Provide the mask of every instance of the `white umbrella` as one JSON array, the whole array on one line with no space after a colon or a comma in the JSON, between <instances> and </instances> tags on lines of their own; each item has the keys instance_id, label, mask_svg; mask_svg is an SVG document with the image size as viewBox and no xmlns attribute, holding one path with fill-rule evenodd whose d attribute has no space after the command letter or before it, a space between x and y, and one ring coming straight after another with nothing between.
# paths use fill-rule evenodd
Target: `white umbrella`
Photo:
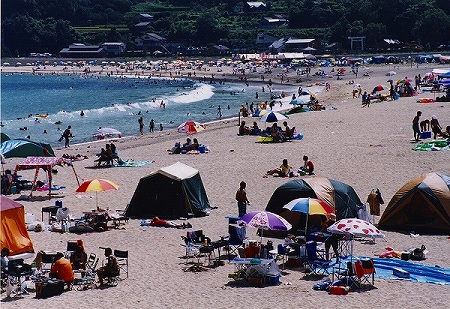
<instances>
[{"instance_id":1,"label":"white umbrella","mask_svg":"<svg viewBox=\"0 0 450 309\"><path fill-rule=\"evenodd\" d=\"M115 129L111 128L100 128L92 134L94 135L92 136L97 137L114 136L122 137L121 136L121 132Z\"/></svg>"},{"instance_id":2,"label":"white umbrella","mask_svg":"<svg viewBox=\"0 0 450 309\"><path fill-rule=\"evenodd\" d=\"M272 111L272 112L264 114L259 120L261 121L268 122L276 122L282 120L288 119L288 117L278 112L274 111Z\"/></svg>"}]
</instances>

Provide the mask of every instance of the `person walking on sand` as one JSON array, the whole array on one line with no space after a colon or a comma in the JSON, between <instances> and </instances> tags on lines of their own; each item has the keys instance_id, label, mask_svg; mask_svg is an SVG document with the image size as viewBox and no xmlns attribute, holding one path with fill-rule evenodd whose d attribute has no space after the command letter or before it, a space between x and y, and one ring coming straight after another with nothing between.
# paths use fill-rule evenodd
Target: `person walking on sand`
<instances>
[{"instance_id":1,"label":"person walking on sand","mask_svg":"<svg viewBox=\"0 0 450 309\"><path fill-rule=\"evenodd\" d=\"M143 130L144 126L143 117L139 117L138 119L139 127L140 134L143 135Z\"/></svg>"},{"instance_id":2,"label":"person walking on sand","mask_svg":"<svg viewBox=\"0 0 450 309\"><path fill-rule=\"evenodd\" d=\"M415 117L413 118L412 125L414 136L415 141L417 142L419 141L420 133L419 122L421 114L422 114L421 111L417 111L417 113Z\"/></svg>"},{"instance_id":3,"label":"person walking on sand","mask_svg":"<svg viewBox=\"0 0 450 309\"><path fill-rule=\"evenodd\" d=\"M246 213L246 206L250 203L247 197L246 190L246 184L244 181L240 181L240 186L236 193L236 198L238 206L238 211L239 215L237 216L241 217L245 215Z\"/></svg>"},{"instance_id":4,"label":"person walking on sand","mask_svg":"<svg viewBox=\"0 0 450 309\"><path fill-rule=\"evenodd\" d=\"M65 130L62 135L63 139L64 137L65 143L65 148L69 147L69 138L73 137L72 133L71 132L71 126L69 125Z\"/></svg>"}]
</instances>

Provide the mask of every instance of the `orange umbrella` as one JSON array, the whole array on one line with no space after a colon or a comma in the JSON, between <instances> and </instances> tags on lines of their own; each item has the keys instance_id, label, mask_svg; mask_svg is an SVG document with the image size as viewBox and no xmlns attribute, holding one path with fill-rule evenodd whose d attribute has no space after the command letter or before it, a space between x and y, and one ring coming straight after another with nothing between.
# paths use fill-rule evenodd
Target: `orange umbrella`
<instances>
[{"instance_id":1,"label":"orange umbrella","mask_svg":"<svg viewBox=\"0 0 450 309\"><path fill-rule=\"evenodd\" d=\"M116 190L118 189L118 185L108 180L102 179L92 179L86 181L82 183L78 189L77 188L76 192L95 192L96 194L96 204L98 210L98 201L97 192L105 191L110 190Z\"/></svg>"}]
</instances>

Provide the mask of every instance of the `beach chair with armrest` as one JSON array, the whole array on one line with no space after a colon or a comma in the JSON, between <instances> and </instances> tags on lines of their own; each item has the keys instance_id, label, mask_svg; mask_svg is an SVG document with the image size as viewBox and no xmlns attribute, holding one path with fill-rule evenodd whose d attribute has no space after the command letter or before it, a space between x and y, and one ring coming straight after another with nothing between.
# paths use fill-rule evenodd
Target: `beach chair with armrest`
<instances>
[{"instance_id":1,"label":"beach chair with armrest","mask_svg":"<svg viewBox=\"0 0 450 309\"><path fill-rule=\"evenodd\" d=\"M372 259L363 259L359 260L354 263L356 276L359 282L360 286L361 287L373 287L374 285L374 281L375 267Z\"/></svg>"},{"instance_id":2,"label":"beach chair with armrest","mask_svg":"<svg viewBox=\"0 0 450 309\"><path fill-rule=\"evenodd\" d=\"M115 249L114 252L114 256L116 256L119 267L120 267L121 273L126 273L126 278L128 278L128 251L118 250Z\"/></svg>"},{"instance_id":3,"label":"beach chair with armrest","mask_svg":"<svg viewBox=\"0 0 450 309\"><path fill-rule=\"evenodd\" d=\"M330 274L329 270L327 269L331 266L331 261L320 258L318 254L317 253L317 243L314 241L307 241L305 247L306 245L306 261L310 268L311 272L311 273L319 275L326 275Z\"/></svg>"}]
</instances>

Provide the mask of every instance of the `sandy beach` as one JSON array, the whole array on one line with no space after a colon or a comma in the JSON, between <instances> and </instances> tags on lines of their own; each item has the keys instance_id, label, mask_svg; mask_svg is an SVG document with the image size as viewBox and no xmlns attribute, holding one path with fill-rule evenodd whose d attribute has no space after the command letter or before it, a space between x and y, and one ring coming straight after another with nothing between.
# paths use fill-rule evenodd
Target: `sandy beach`
<instances>
[{"instance_id":1,"label":"sandy beach","mask_svg":"<svg viewBox=\"0 0 450 309\"><path fill-rule=\"evenodd\" d=\"M246 211L264 210L274 190L291 179L274 177L262 178L266 171L279 166L285 157L296 169L302 165L302 156L307 155L316 165L316 177L328 177L351 185L364 203L372 189L380 188L385 201L382 212L396 191L409 180L423 173L440 172L450 176L450 153L446 151L414 152L412 120L418 110L422 111L422 119L429 119L436 114L442 127L450 125L450 103L437 102L428 104L416 103L417 98L433 97L432 93L421 92L416 96L378 103L362 108L360 98L352 98L353 81L369 92L378 84L387 84L385 74L392 69L386 65L366 67L370 76L354 76L350 71L341 79L311 77L305 84L317 85L326 82L331 84L330 90L317 93L318 100L325 106L326 110L289 115L288 123L304 135L303 139L290 142L265 144L257 143L257 136L238 136L238 119L228 119L208 124L206 130L196 135L200 143L210 146L210 153L195 155L169 155L167 151L178 141L184 141L186 136L171 130L114 140L122 159L155 160L151 164L139 167L93 169L95 156L104 145L103 141L54 149L57 155L87 155L88 159L75 162L74 166L81 179L102 178L111 180L119 185L119 190L98 193L99 206L113 210L124 209L131 199L141 177L178 161L199 169L212 209L209 216L189 219L195 230L201 229L214 241L227 234L227 216L239 214L234 196L241 180L247 181L247 195L251 203ZM1 308L56 308L62 305L73 308L85 307L102 308L263 308L288 308L299 305L308 309L324 305L348 308L390 308L395 306L447 308L449 286L400 280L375 279L375 289L338 296L313 290L312 285L323 280L306 276L302 268L286 268L278 286L268 286L263 288L234 286L228 275L234 271L234 265L228 264L197 273L182 271L186 267L181 237L186 234L186 230L140 226L140 220L131 220L121 229L115 229L104 232L79 235L50 232L29 232L36 250L65 251L68 240L83 239L88 254L93 252L102 257L104 247L129 251L129 278L119 282L117 287L79 291L71 291L46 299L36 299L33 294L11 299L2 294ZM450 240L447 235L422 235L415 237L402 233L383 231L386 240L378 239L374 245L355 241L354 253L359 256L377 256L389 247L399 250L425 245L429 251L423 264L449 268ZM95 193L74 193L78 185L70 167L58 167L54 180L55 184L67 187L50 200L45 198L46 192L34 192L32 201L21 201L27 213L32 213L40 220L42 207L53 205L59 198L75 218L95 208ZM435 67L430 64L412 67L408 64L397 67L393 80L427 73ZM214 73L239 82L238 78L231 74L231 68L226 67L219 74L214 67L204 75ZM3 67L1 72L31 72L31 67ZM20 158L7 159L4 169L14 169ZM295 71L287 74L293 89L297 89ZM262 83L260 76L256 74L247 76L250 83ZM247 228L248 239L258 239L255 229ZM23 171L20 175L31 180L35 172ZM275 70L272 75L273 82L281 82ZM275 245L284 241L280 239L271 239ZM247 124L258 119L246 118ZM324 68L325 72L330 72L332 68ZM46 177L41 172L40 180ZM57 69L48 67L49 72Z\"/></svg>"}]
</instances>

